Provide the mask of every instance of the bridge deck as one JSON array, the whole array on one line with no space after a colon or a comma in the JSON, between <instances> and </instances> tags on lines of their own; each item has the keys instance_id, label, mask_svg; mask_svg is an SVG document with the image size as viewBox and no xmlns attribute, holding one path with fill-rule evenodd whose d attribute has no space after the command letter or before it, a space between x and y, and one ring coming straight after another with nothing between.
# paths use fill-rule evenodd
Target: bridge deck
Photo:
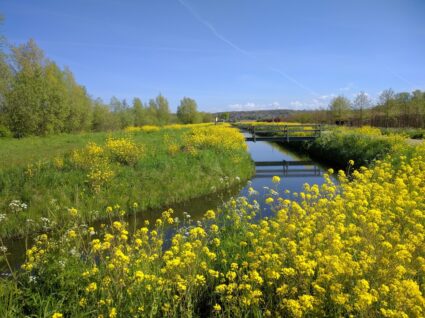
<instances>
[{"instance_id":1,"label":"bridge deck","mask_svg":"<svg viewBox=\"0 0 425 318\"><path fill-rule=\"evenodd\" d=\"M316 139L318 137L312 136L257 136L253 137L245 137L246 141L254 141L252 142L259 141L308 141Z\"/></svg>"},{"instance_id":2,"label":"bridge deck","mask_svg":"<svg viewBox=\"0 0 425 318\"><path fill-rule=\"evenodd\" d=\"M261 141L289 142L294 141L308 141L313 140L321 136L322 130L322 125L312 124L310 125L298 125L290 126L292 125L274 126L254 126L242 128L250 132L252 137L246 137L246 141L254 141L252 142Z\"/></svg>"},{"instance_id":3,"label":"bridge deck","mask_svg":"<svg viewBox=\"0 0 425 318\"><path fill-rule=\"evenodd\" d=\"M297 176L301 175L317 176L321 175L321 171L315 162L309 160L289 161L283 160L281 161L256 161L255 164L256 167L269 167L272 169L256 169L256 178L262 178L269 177L277 174L278 175L283 173L284 177L291 176ZM271 167L280 167L280 169L273 168ZM313 167L309 168L306 167Z\"/></svg>"},{"instance_id":4,"label":"bridge deck","mask_svg":"<svg viewBox=\"0 0 425 318\"><path fill-rule=\"evenodd\" d=\"M296 161L289 161L283 160L281 161L257 161L255 162L255 166L259 167L260 166L312 166L316 165L315 162L311 161L312 160Z\"/></svg>"}]
</instances>

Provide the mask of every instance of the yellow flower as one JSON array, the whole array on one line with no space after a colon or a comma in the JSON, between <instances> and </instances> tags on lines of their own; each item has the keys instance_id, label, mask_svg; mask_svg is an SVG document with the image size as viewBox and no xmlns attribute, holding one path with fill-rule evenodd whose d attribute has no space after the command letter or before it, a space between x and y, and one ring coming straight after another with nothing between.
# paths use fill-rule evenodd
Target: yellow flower
<instances>
[{"instance_id":1,"label":"yellow flower","mask_svg":"<svg viewBox=\"0 0 425 318\"><path fill-rule=\"evenodd\" d=\"M205 285L206 281L205 277L202 275L196 275L195 280L195 284L199 286L201 286Z\"/></svg>"},{"instance_id":2,"label":"yellow flower","mask_svg":"<svg viewBox=\"0 0 425 318\"><path fill-rule=\"evenodd\" d=\"M109 317L112 318L116 318L117 316L117 311L115 307L114 307L110 309L109 312Z\"/></svg>"},{"instance_id":3,"label":"yellow flower","mask_svg":"<svg viewBox=\"0 0 425 318\"><path fill-rule=\"evenodd\" d=\"M87 303L86 297L85 299L84 297L80 299L79 304L81 307L85 307Z\"/></svg>"},{"instance_id":4,"label":"yellow flower","mask_svg":"<svg viewBox=\"0 0 425 318\"><path fill-rule=\"evenodd\" d=\"M274 201L274 199L270 197L268 197L265 201L266 204L272 204Z\"/></svg>"},{"instance_id":5,"label":"yellow flower","mask_svg":"<svg viewBox=\"0 0 425 318\"><path fill-rule=\"evenodd\" d=\"M75 208L72 208L68 209L69 214L73 217L77 216L78 212L79 211Z\"/></svg>"},{"instance_id":6,"label":"yellow flower","mask_svg":"<svg viewBox=\"0 0 425 318\"><path fill-rule=\"evenodd\" d=\"M215 304L213 307L214 311L216 312L220 312L222 308L221 307L219 304Z\"/></svg>"},{"instance_id":7,"label":"yellow flower","mask_svg":"<svg viewBox=\"0 0 425 318\"><path fill-rule=\"evenodd\" d=\"M215 212L213 210L209 210L204 214L206 215L204 215L206 219L214 219L215 217Z\"/></svg>"},{"instance_id":8,"label":"yellow flower","mask_svg":"<svg viewBox=\"0 0 425 318\"><path fill-rule=\"evenodd\" d=\"M75 231L73 230L69 230L67 235L68 235L69 238L75 238L77 236Z\"/></svg>"},{"instance_id":9,"label":"yellow flower","mask_svg":"<svg viewBox=\"0 0 425 318\"><path fill-rule=\"evenodd\" d=\"M216 224L213 224L210 226L211 232L216 233L218 232L219 228Z\"/></svg>"},{"instance_id":10,"label":"yellow flower","mask_svg":"<svg viewBox=\"0 0 425 318\"><path fill-rule=\"evenodd\" d=\"M97 284L94 282L90 283L86 288L86 292L91 293L89 292L93 292L97 290Z\"/></svg>"},{"instance_id":11,"label":"yellow flower","mask_svg":"<svg viewBox=\"0 0 425 318\"><path fill-rule=\"evenodd\" d=\"M55 312L52 316L52 318L62 318L63 316L63 314Z\"/></svg>"},{"instance_id":12,"label":"yellow flower","mask_svg":"<svg viewBox=\"0 0 425 318\"><path fill-rule=\"evenodd\" d=\"M141 271L136 271L135 273L135 277L136 281L140 282L143 281L143 280L145 276L143 272Z\"/></svg>"},{"instance_id":13,"label":"yellow flower","mask_svg":"<svg viewBox=\"0 0 425 318\"><path fill-rule=\"evenodd\" d=\"M349 160L349 165L352 166L354 165L354 160Z\"/></svg>"},{"instance_id":14,"label":"yellow flower","mask_svg":"<svg viewBox=\"0 0 425 318\"><path fill-rule=\"evenodd\" d=\"M275 184L280 182L280 177L278 176L273 176L272 180L273 184L274 182Z\"/></svg>"}]
</instances>

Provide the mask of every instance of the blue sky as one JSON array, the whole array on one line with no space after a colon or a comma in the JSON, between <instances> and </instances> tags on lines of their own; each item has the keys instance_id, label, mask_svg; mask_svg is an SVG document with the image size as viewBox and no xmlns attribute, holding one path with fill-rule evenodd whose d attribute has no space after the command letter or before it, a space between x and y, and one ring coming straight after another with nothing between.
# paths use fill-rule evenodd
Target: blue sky
<instances>
[{"instance_id":1,"label":"blue sky","mask_svg":"<svg viewBox=\"0 0 425 318\"><path fill-rule=\"evenodd\" d=\"M0 13L6 17L1 31L12 44L19 44L33 37L49 58L64 66L69 66L80 83L86 86L91 95L108 101L112 95L129 100L138 95L145 102L160 92L169 99L172 110L176 109L180 99L185 96L196 99L201 110L214 111L284 108L303 109L326 107L333 96L343 94L351 99L361 89L375 99L383 89L392 88L397 91L408 91L425 88L425 0L301 0L297 1L271 0L87 0L0 0Z\"/></svg>"}]
</instances>

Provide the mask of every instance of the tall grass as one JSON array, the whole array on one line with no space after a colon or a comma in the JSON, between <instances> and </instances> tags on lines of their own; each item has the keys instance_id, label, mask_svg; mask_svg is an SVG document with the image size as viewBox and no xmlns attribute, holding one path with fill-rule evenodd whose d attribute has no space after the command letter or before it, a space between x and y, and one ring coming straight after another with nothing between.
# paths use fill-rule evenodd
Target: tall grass
<instances>
[{"instance_id":1,"label":"tall grass","mask_svg":"<svg viewBox=\"0 0 425 318\"><path fill-rule=\"evenodd\" d=\"M287 146L298 151L305 152L310 156L319 160L338 167L345 168L350 160L354 160L355 167L368 166L376 160L384 158L391 150L393 146L398 144L405 145L404 137L398 135L386 136L382 135L378 128L365 127L361 128L349 128L341 127L339 128L334 128L325 132L318 138L313 141L295 142L288 143Z\"/></svg>"},{"instance_id":2,"label":"tall grass","mask_svg":"<svg viewBox=\"0 0 425 318\"><path fill-rule=\"evenodd\" d=\"M67 222L53 232L38 236L34 246L26 252L27 259L16 279L0 279L0 307L4 316L73 317L330 317L423 317L425 313L425 223L425 198L421 192L425 185L425 144L414 148L401 143L393 146L389 153L371 167L339 172L337 184L327 174L323 185L305 185L296 202L279 186L280 178L274 177L275 188L270 190L266 202L275 213L274 217L260 219L261 213L256 196L236 198L217 211L207 210L201 222L193 223L190 218L176 219L172 210L164 211L154 224L146 224L130 235L124 220L109 221L99 229L89 228L83 224L84 211L68 210ZM121 215L121 207L108 207L105 212L109 215ZM167 237L171 226L175 234Z\"/></svg>"},{"instance_id":3,"label":"tall grass","mask_svg":"<svg viewBox=\"0 0 425 318\"><path fill-rule=\"evenodd\" d=\"M45 139L34 138L6 141L6 148L17 150L6 155L0 173L0 210L6 212L5 226L0 227L0 235L4 237L24 234L36 230L53 227L64 222L63 216L71 207L84 211L83 218L86 223L106 216L103 211L109 202L114 202L127 210L137 202L137 210L143 210L162 207L220 190L226 185L222 181L223 176L229 177L229 184L235 184L250 177L253 172L252 164L249 155L246 151L243 137L234 129L226 127L200 126L187 127L168 127L156 130L80 135L69 135L49 137ZM18 161L14 164L17 154L23 154ZM198 138L204 138L207 134L208 138L197 143ZM229 147L222 147L231 140ZM208 145L207 140L214 140Z\"/></svg>"}]
</instances>

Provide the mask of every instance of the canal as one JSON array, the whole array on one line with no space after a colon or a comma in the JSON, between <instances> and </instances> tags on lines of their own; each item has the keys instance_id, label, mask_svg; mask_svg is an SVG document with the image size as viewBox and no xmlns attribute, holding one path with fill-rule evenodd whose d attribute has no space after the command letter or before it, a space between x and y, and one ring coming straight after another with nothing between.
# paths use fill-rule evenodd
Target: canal
<instances>
[{"instance_id":1,"label":"canal","mask_svg":"<svg viewBox=\"0 0 425 318\"><path fill-rule=\"evenodd\" d=\"M310 159L308 156L302 155L290 150L281 144L262 141L255 142L247 142L249 152L254 162L275 161L288 161L292 162L301 161L309 161L309 164L304 166L291 166L285 171L283 166L278 166L266 167L268 166L257 167L254 175L249 181L243 182L236 186L228 187L225 191L194 199L172 206L174 212L174 216L181 219L189 214L191 219L195 221L201 219L205 212L210 209L215 210L233 197L244 196L248 196L251 189L250 197L257 200L262 211L261 216L268 216L272 214L269 206L264 203L264 199L270 193L270 189L274 189L282 195L288 190L292 193L303 191L303 186L305 183L321 185L324 181L323 174L329 167L324 166ZM8 258L13 267L18 267L24 261L26 245L31 246L32 242L21 239L13 239L5 241L9 254ZM129 224L129 229L132 230L142 226L145 220L149 220L152 225L160 215L161 210L156 209L126 216L126 220ZM277 185L272 183L272 176L279 176L281 181ZM99 221L92 225L97 229L104 221ZM6 269L4 262L2 262L0 271L4 272ZM221 182L228 182L225 177ZM252 189L257 193L252 196ZM295 196L291 199L297 199Z\"/></svg>"}]
</instances>

